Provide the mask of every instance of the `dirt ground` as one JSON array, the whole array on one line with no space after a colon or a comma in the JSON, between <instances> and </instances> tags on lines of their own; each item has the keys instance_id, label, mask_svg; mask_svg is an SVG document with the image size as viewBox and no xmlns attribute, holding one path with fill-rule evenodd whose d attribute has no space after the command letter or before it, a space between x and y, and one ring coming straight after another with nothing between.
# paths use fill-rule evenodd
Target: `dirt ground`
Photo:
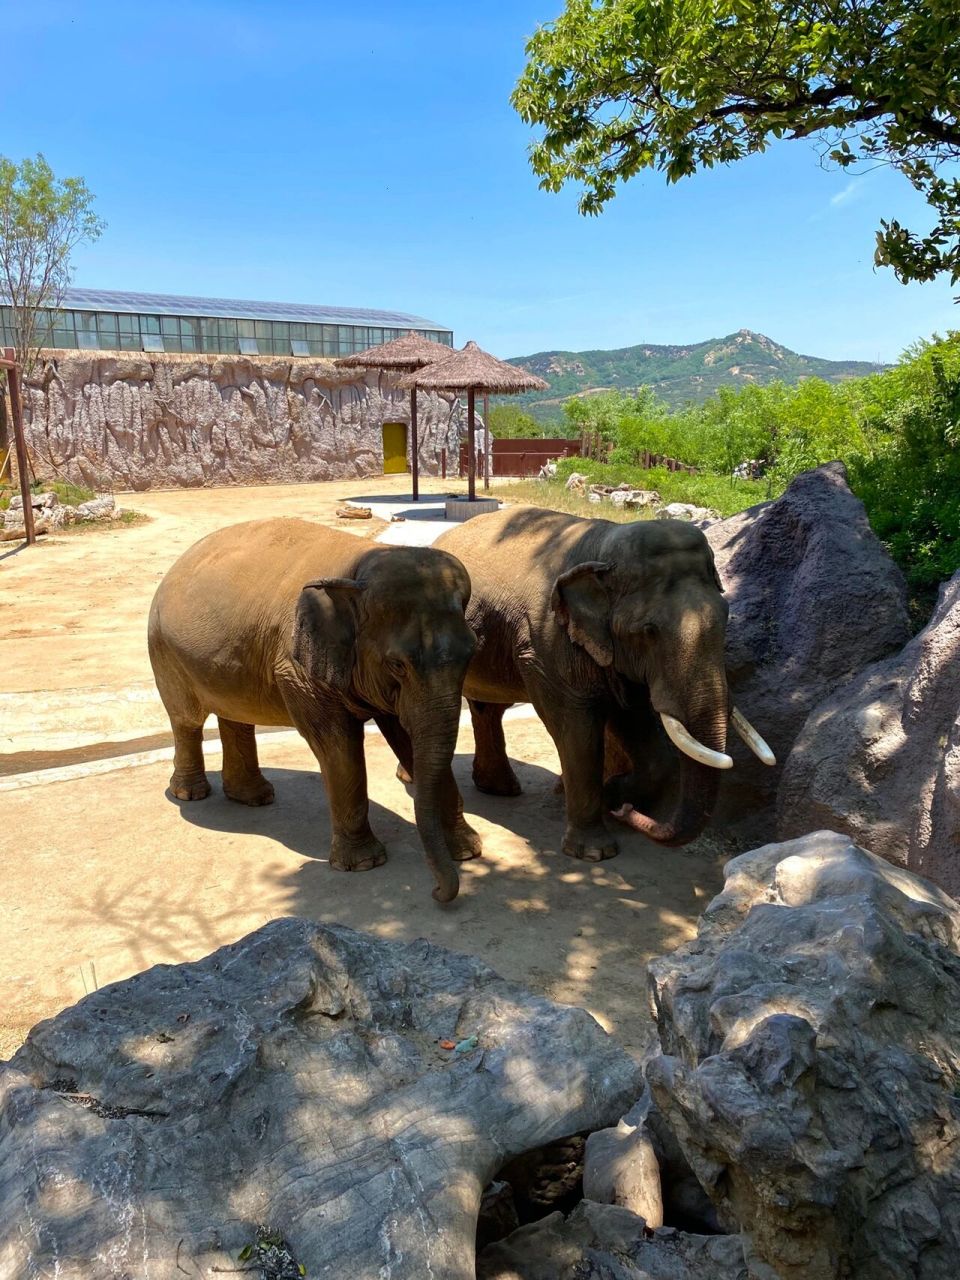
<instances>
[{"instance_id":1,"label":"dirt ground","mask_svg":"<svg viewBox=\"0 0 960 1280\"><path fill-rule=\"evenodd\" d=\"M408 479L394 477L326 484L127 495L120 502L151 517L147 524L48 537L33 549L0 552L0 858L4 927L0 966L0 1058L12 1052L31 1026L89 991L156 963L194 959L279 915L303 915L405 939L421 937L483 957L505 976L561 1001L583 1004L632 1051L644 1052L653 1036L645 974L646 960L692 936L697 915L721 885L721 862L711 846L666 851L624 831L621 857L596 867L578 863L559 853L563 801L552 793L558 765L553 745L537 720L521 709L507 724L508 746L526 791L517 800L482 796L470 784L471 733L462 727L455 766L469 818L484 837L484 859L463 867L461 896L446 908L434 904L413 821L412 798L394 776L395 760L378 734L366 738L373 822L391 857L386 866L358 876L334 873L327 864L328 813L315 761L295 732L261 733L260 760L277 789L276 805L252 810L225 800L220 789L217 742L208 743L213 796L196 804L174 802L165 791L171 756L169 728L152 683L145 642L145 620L154 588L173 560L199 537L226 524L271 515L300 515L371 537L380 522L337 522L333 511L344 498L403 492ZM450 482L426 480L424 491L445 492Z\"/></svg>"}]
</instances>

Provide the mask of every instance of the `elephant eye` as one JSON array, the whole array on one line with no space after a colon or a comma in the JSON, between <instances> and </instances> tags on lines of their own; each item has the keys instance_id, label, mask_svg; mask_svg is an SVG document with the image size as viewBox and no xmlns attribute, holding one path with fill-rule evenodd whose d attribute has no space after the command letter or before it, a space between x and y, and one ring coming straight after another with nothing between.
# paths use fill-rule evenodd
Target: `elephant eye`
<instances>
[{"instance_id":1,"label":"elephant eye","mask_svg":"<svg viewBox=\"0 0 960 1280\"><path fill-rule=\"evenodd\" d=\"M641 624L641 632L646 639L655 639L659 633L659 628L655 623L648 621Z\"/></svg>"},{"instance_id":2,"label":"elephant eye","mask_svg":"<svg viewBox=\"0 0 960 1280\"><path fill-rule=\"evenodd\" d=\"M403 675L406 666L405 662L402 658L395 656L387 656L385 659L385 665L392 675L399 676Z\"/></svg>"}]
</instances>

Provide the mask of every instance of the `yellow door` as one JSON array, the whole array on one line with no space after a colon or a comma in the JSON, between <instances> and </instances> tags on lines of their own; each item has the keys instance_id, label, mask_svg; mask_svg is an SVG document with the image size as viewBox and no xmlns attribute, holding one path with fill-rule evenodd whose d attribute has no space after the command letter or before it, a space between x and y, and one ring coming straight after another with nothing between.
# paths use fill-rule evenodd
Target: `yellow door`
<instances>
[{"instance_id":1,"label":"yellow door","mask_svg":"<svg viewBox=\"0 0 960 1280\"><path fill-rule=\"evenodd\" d=\"M384 423L382 428L383 440L384 474L395 474L407 472L407 427L401 423Z\"/></svg>"}]
</instances>

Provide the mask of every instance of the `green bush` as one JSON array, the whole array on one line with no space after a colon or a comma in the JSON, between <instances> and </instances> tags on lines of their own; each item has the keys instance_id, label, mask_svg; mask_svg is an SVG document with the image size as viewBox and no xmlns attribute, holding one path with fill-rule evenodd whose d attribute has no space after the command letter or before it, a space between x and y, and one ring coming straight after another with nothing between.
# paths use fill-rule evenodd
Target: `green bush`
<instances>
[{"instance_id":1,"label":"green bush","mask_svg":"<svg viewBox=\"0 0 960 1280\"><path fill-rule=\"evenodd\" d=\"M64 505L75 505L92 500L97 496L93 490L64 481L53 481L51 482L43 482L32 486L32 491L36 493L53 491Z\"/></svg>"},{"instance_id":2,"label":"green bush","mask_svg":"<svg viewBox=\"0 0 960 1280\"><path fill-rule=\"evenodd\" d=\"M488 420L490 430L495 439L540 438L545 434L543 425L535 420L530 414L524 412L515 404L496 404L491 407Z\"/></svg>"},{"instance_id":3,"label":"green bush","mask_svg":"<svg viewBox=\"0 0 960 1280\"><path fill-rule=\"evenodd\" d=\"M851 485L866 506L873 527L903 569L913 590L931 596L937 584L960 569L960 334L951 334L946 340L915 346L901 366L864 382L857 390L860 415L870 426L872 451L854 458L850 465Z\"/></svg>"},{"instance_id":4,"label":"green bush","mask_svg":"<svg viewBox=\"0 0 960 1280\"><path fill-rule=\"evenodd\" d=\"M591 483L614 485L626 482L637 488L658 490L665 503L684 502L715 509L723 516L734 514L748 507L764 501L780 492L767 481L734 480L730 477L707 473L693 474L669 471L663 468L646 469L623 463L604 463L593 460L576 457L558 460L556 478L550 484L562 488L571 474L575 472L586 475Z\"/></svg>"}]
</instances>

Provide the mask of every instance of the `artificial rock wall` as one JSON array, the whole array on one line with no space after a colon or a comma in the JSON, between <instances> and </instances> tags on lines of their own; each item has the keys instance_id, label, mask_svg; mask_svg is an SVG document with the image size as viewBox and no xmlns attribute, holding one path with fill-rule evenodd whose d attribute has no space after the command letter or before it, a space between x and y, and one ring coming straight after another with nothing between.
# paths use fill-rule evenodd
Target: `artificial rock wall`
<instances>
[{"instance_id":1,"label":"artificial rock wall","mask_svg":"<svg viewBox=\"0 0 960 1280\"><path fill-rule=\"evenodd\" d=\"M309 481L362 477L383 472L382 425L387 422L409 423L409 394L393 390L393 374L339 370L331 360L159 354L61 352L49 353L24 388L27 443L39 472L104 490ZM456 397L421 392L418 402L420 469L427 474L438 474L442 447L454 470L466 415Z\"/></svg>"}]
</instances>

